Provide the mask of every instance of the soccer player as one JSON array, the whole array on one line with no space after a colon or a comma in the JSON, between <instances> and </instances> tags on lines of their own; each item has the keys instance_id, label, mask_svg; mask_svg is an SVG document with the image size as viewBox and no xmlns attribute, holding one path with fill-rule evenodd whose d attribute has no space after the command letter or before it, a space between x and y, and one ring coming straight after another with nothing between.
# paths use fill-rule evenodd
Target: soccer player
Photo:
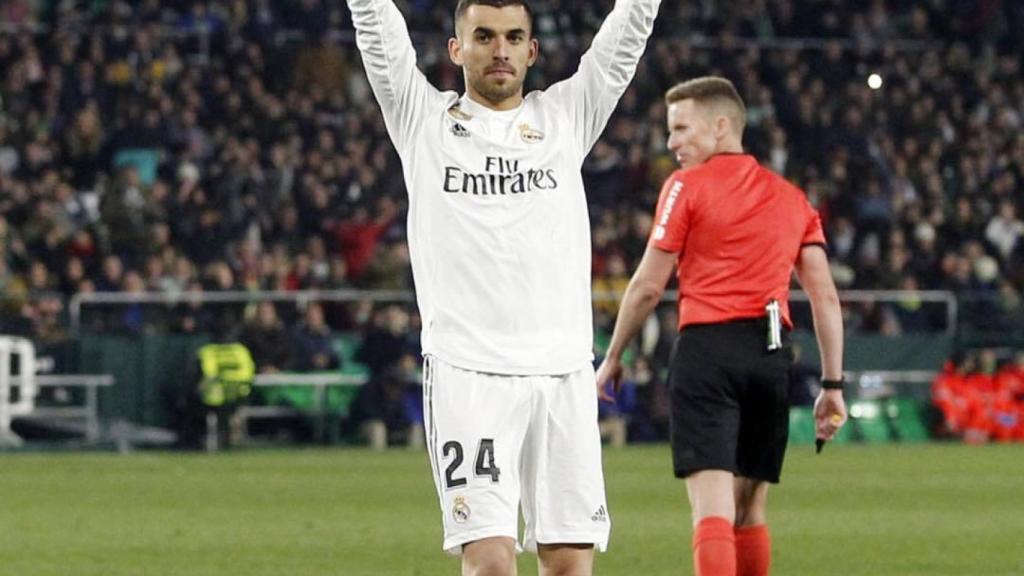
<instances>
[{"instance_id":1,"label":"soccer player","mask_svg":"<svg viewBox=\"0 0 1024 576\"><path fill-rule=\"evenodd\" d=\"M659 301L672 272L679 268L679 333L670 368L672 449L676 477L685 478L695 526L693 541L695 571L700 576L767 575L770 564L770 542L765 513L768 485L779 481L788 434L788 372L793 359L784 327L791 328L787 296L793 271L810 298L822 364L823 390L815 402L816 435L830 440L847 419L842 392L842 322L838 296L829 270L820 218L800 190L763 167L741 148L746 109L732 83L720 77L702 77L682 83L666 92L668 145L681 167L664 183L647 249L625 293L607 355L596 375L600 394L606 398L608 382L619 383L622 352Z\"/></svg>"},{"instance_id":2,"label":"soccer player","mask_svg":"<svg viewBox=\"0 0 1024 576\"><path fill-rule=\"evenodd\" d=\"M594 548L606 548L610 523L604 491L593 367L589 219L580 168L632 78L652 27L661 0L618 0L573 75L543 91L523 95L524 76L537 59L539 46L532 34L532 10L524 0L460 0L455 10L455 36L448 43L450 59L464 71L465 94L437 91L416 67L416 57L403 17L391 0L348 0L365 68L391 138L402 161L409 199L408 240L423 330L425 429L443 516L445 550L461 555L464 574L515 574L519 504L526 524L522 546L538 553L541 574L590 574Z\"/></svg>"}]
</instances>

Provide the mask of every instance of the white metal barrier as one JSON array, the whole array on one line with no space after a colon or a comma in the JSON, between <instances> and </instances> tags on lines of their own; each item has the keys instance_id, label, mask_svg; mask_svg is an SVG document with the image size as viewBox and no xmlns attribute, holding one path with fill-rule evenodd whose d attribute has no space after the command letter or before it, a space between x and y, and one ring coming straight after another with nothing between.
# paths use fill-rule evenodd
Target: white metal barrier
<instances>
[{"instance_id":1,"label":"white metal barrier","mask_svg":"<svg viewBox=\"0 0 1024 576\"><path fill-rule=\"evenodd\" d=\"M44 375L35 374L33 379L37 394L45 388L85 387L84 403L78 405L56 406L40 406L37 401L32 409L12 416L28 419L52 419L67 420L84 423L84 438L89 441L97 441L100 436L100 426L98 410L98 388L115 384L115 378L109 374L78 374ZM21 385L21 376L11 377L11 383L15 386ZM19 438L14 445L21 445Z\"/></svg>"},{"instance_id":2,"label":"white metal barrier","mask_svg":"<svg viewBox=\"0 0 1024 576\"><path fill-rule=\"evenodd\" d=\"M84 403L80 405L60 406L41 406L37 403L36 407L25 417L38 418L51 418L76 421L83 421L85 425L85 439L89 441L99 440L100 432L98 409L98 388L113 385L115 381L112 375L106 374L65 374L63 375L36 375L35 379L37 388L80 387L85 388L85 394Z\"/></svg>"},{"instance_id":3,"label":"white metal barrier","mask_svg":"<svg viewBox=\"0 0 1024 576\"><path fill-rule=\"evenodd\" d=\"M241 437L239 440L244 440L249 418L283 418L299 416L313 416L315 441L322 441L325 437L328 413L326 406L327 388L332 386L355 387L364 385L367 380L366 376L335 373L315 373L311 374L293 373L279 373L277 374L260 374L255 377L254 386L265 388L283 386L309 386L314 388L314 404L312 409L304 409L288 406L276 406L244 405L239 407L238 414Z\"/></svg>"},{"instance_id":4,"label":"white metal barrier","mask_svg":"<svg viewBox=\"0 0 1024 576\"><path fill-rule=\"evenodd\" d=\"M34 345L28 339L12 336L0 336L0 446L20 446L24 442L11 428L13 417L28 414L33 410L35 398L38 392L35 378L36 366ZM18 360L18 376L17 380L12 373L12 363L16 356ZM17 389L17 400L13 399Z\"/></svg>"},{"instance_id":5,"label":"white metal barrier","mask_svg":"<svg viewBox=\"0 0 1024 576\"><path fill-rule=\"evenodd\" d=\"M920 384L933 382L940 372L932 370L861 370L859 371L846 371L846 374L850 376L850 381L854 381L862 384L866 384L870 382L892 383Z\"/></svg>"},{"instance_id":6,"label":"white metal barrier","mask_svg":"<svg viewBox=\"0 0 1024 576\"><path fill-rule=\"evenodd\" d=\"M11 429L15 418L41 418L80 421L85 425L84 437L92 442L100 437L98 407L98 388L114 384L114 377L108 374L98 375L86 374L36 375L37 365L34 346L30 340L20 337L0 336L0 447L17 447L23 445L23 439ZM44 388L85 387L84 402L80 405L56 406L40 406L37 401L39 394ZM18 360L17 376L12 373L13 360L16 356Z\"/></svg>"}]
</instances>

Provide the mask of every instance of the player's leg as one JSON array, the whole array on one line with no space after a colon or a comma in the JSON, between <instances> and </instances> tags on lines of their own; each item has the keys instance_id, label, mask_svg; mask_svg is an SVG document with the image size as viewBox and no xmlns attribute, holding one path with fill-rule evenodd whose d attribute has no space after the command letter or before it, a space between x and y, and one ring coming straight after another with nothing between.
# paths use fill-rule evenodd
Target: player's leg
<instances>
[{"instance_id":1,"label":"player's leg","mask_svg":"<svg viewBox=\"0 0 1024 576\"><path fill-rule=\"evenodd\" d=\"M584 576L591 574L595 547L603 552L607 545L611 522L606 503L601 455L601 442L597 419L597 401L593 367L588 365L578 372L562 377L538 377L534 379L539 393L535 398L532 418L523 451L523 516L525 521L524 548L537 551L541 576L571 575Z\"/></svg>"},{"instance_id":2,"label":"player's leg","mask_svg":"<svg viewBox=\"0 0 1024 576\"><path fill-rule=\"evenodd\" d=\"M594 549L593 544L538 544L539 572L540 576L591 576L593 563Z\"/></svg>"},{"instance_id":3,"label":"player's leg","mask_svg":"<svg viewBox=\"0 0 1024 576\"><path fill-rule=\"evenodd\" d=\"M462 554L464 574L515 574L515 544L518 533L518 511L520 488L519 460L530 411L529 390L523 379L482 374L457 368L432 357L427 359L424 369L424 409L427 446L442 509L444 529L444 549L453 554Z\"/></svg>"},{"instance_id":4,"label":"player's leg","mask_svg":"<svg viewBox=\"0 0 1024 576\"><path fill-rule=\"evenodd\" d=\"M490 537L467 543L463 546L462 555L462 576L513 576L517 575L516 556L516 539L507 537Z\"/></svg>"}]
</instances>

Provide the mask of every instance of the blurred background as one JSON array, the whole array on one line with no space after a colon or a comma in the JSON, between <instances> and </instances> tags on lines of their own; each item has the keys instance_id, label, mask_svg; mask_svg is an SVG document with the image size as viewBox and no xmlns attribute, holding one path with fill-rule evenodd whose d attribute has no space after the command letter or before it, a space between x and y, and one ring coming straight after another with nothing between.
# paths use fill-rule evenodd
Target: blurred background
<instances>
[{"instance_id":1,"label":"blurred background","mask_svg":"<svg viewBox=\"0 0 1024 576\"><path fill-rule=\"evenodd\" d=\"M161 1L1 0L0 5L0 335L0 371L0 445L58 441L83 446L220 446L247 443L356 443L379 447L420 443L419 328L404 230L406 202L402 173L358 58L348 11L341 2L314 0ZM763 162L803 188L823 217L834 276L842 292L852 421L842 442L1024 441L1024 222L1020 214L1024 191L1024 3L1008 0L774 0L667 2L633 83L583 167L592 224L597 354L607 342L620 296L643 251L660 185L675 166L665 147L663 92L678 81L710 73L733 80L749 107L746 147ZM666 368L676 323L671 296L647 325L628 359L627 383L616 404L602 405L602 430L609 443L652 442L667 438ZM528 90L568 78L613 2L535 1L541 57L528 78ZM461 74L447 59L452 2L397 1L410 25L422 70L437 87L461 91ZM799 363L793 373L792 442L813 442L808 404L817 392L818 360L806 300L793 293Z\"/></svg>"}]
</instances>

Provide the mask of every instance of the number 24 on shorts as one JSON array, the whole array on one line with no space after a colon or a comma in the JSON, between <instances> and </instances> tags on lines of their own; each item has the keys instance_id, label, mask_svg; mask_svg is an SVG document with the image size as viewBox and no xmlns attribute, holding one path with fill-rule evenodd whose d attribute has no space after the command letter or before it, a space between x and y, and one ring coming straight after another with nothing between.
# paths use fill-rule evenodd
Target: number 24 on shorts
<instances>
[{"instance_id":1,"label":"number 24 on shorts","mask_svg":"<svg viewBox=\"0 0 1024 576\"><path fill-rule=\"evenodd\" d=\"M497 483L500 478L500 469L495 465L494 444L493 439L480 439L475 462L475 475L480 478L489 476L492 483ZM464 450L462 444L456 441L447 441L443 447L443 453L446 460L453 454L455 454L445 471L445 483L447 489L464 486L468 483L466 477L456 477L457 472L464 459Z\"/></svg>"}]
</instances>

